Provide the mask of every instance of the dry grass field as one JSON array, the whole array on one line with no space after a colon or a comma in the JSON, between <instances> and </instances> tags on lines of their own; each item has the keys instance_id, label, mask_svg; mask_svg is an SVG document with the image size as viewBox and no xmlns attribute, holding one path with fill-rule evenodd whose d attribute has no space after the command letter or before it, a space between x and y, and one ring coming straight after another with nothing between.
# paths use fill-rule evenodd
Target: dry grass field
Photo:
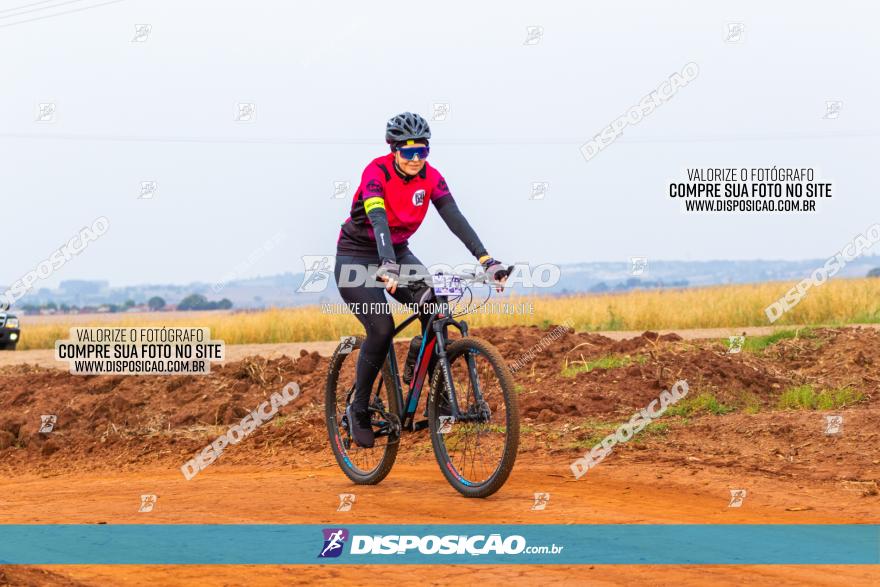
<instances>
[{"instance_id":1,"label":"dry grass field","mask_svg":"<svg viewBox=\"0 0 880 587\"><path fill-rule=\"evenodd\" d=\"M684 329L757 326L770 325L763 310L795 284L789 281L673 290L645 290L614 294L561 296L524 296L512 291L491 298L493 306L467 316L467 322L474 326L548 325L567 322L578 331ZM217 311L82 315L26 316L22 317L23 333L18 349L54 348L55 340L67 338L71 326L199 326L211 328L213 338L233 344L281 343L332 340L344 335L362 331L354 316L340 312L334 303L334 313L320 306L264 310L260 312ZM780 326L797 324L830 325L880 322L880 279L835 279L811 290L803 300L773 325ZM413 325L406 334L417 334Z\"/></svg>"}]
</instances>

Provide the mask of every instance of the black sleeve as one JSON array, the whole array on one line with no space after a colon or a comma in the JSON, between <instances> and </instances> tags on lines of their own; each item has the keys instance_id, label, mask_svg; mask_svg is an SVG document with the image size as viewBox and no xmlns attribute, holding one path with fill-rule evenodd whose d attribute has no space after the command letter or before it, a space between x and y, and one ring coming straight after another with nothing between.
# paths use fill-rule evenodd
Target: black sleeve
<instances>
[{"instance_id":1,"label":"black sleeve","mask_svg":"<svg viewBox=\"0 0 880 587\"><path fill-rule=\"evenodd\" d=\"M388 260L396 263L396 257L391 238L391 234L386 212L384 207L376 207L367 212L367 216L372 226L377 246L378 254L381 262Z\"/></svg>"},{"instance_id":2,"label":"black sleeve","mask_svg":"<svg viewBox=\"0 0 880 587\"><path fill-rule=\"evenodd\" d=\"M488 253L473 229L462 214L453 198L450 194L446 194L435 200L434 204L444 222L449 228L461 241L468 249L475 258L479 259Z\"/></svg>"}]
</instances>

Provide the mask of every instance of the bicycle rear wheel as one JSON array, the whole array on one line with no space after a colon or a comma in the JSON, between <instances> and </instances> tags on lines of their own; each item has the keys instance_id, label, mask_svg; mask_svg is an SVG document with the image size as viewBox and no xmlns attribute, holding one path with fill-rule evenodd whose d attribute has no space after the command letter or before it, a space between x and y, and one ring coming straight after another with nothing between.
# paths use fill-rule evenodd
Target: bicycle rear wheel
<instances>
[{"instance_id":1,"label":"bicycle rear wheel","mask_svg":"<svg viewBox=\"0 0 880 587\"><path fill-rule=\"evenodd\" d=\"M346 407L352 402L355 386L355 368L363 336L348 337L348 345L344 342L339 345L331 358L325 390L325 417L331 448L340 467L349 479L358 484L377 484L387 476L395 461L399 447L400 427L396 393L389 393L390 369L387 358L371 392L370 407L373 428L376 438L374 448L362 448L356 445L350 433L350 424L347 420Z\"/></svg>"},{"instance_id":2,"label":"bicycle rear wheel","mask_svg":"<svg viewBox=\"0 0 880 587\"><path fill-rule=\"evenodd\" d=\"M487 497L500 489L509 477L515 462L519 440L519 415L512 374L497 349L490 343L481 339L466 337L451 343L446 350L458 407L461 414L456 422L450 415L449 401L452 397L441 368L435 370L428 405L428 415L435 456L446 479L456 490L466 497Z\"/></svg>"}]
</instances>

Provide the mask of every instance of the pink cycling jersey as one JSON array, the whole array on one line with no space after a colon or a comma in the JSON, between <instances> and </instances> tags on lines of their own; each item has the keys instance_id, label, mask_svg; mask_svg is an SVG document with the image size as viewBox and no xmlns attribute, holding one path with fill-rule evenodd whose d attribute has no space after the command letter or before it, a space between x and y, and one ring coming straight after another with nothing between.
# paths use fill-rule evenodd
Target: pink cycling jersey
<instances>
[{"instance_id":1,"label":"pink cycling jersey","mask_svg":"<svg viewBox=\"0 0 880 587\"><path fill-rule=\"evenodd\" d=\"M375 235L364 205L378 203L374 198L382 198L395 251L399 252L406 250L409 237L419 228L426 215L429 201L437 205L438 201L452 198L443 176L427 162L417 176L402 177L394 170L394 152L372 160L364 170L360 184L353 197L349 218L342 224L337 243L337 252L343 254L376 256Z\"/></svg>"}]
</instances>

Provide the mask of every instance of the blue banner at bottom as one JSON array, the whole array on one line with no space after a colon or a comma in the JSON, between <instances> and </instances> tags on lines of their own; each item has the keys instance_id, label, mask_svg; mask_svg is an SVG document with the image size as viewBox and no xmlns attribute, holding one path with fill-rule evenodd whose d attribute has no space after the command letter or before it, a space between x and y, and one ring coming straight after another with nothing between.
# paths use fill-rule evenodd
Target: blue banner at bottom
<instances>
[{"instance_id":1,"label":"blue banner at bottom","mask_svg":"<svg viewBox=\"0 0 880 587\"><path fill-rule=\"evenodd\" d=\"M0 564L495 564L880 564L880 525L353 525L137 525L0 525Z\"/></svg>"}]
</instances>

